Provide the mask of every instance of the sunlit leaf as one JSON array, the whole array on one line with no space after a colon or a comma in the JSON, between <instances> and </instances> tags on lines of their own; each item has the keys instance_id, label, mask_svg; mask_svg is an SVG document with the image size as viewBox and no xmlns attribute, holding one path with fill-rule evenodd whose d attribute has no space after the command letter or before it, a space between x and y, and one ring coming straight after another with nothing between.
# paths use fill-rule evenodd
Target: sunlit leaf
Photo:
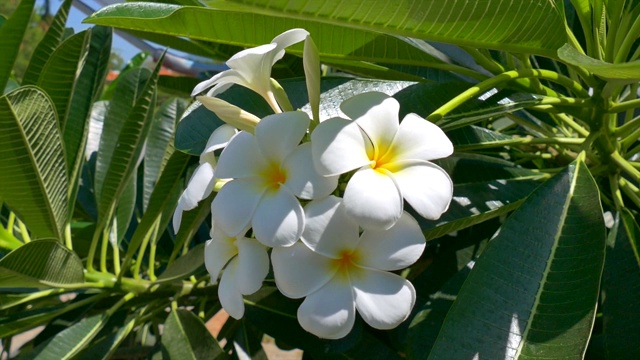
<instances>
[{"instance_id":1,"label":"sunlit leaf","mask_svg":"<svg viewBox=\"0 0 640 360\"><path fill-rule=\"evenodd\" d=\"M35 288L62 286L66 284L82 283L84 281L83 266L77 255L55 241L49 240L38 240L26 244L8 254L0 260L0 288L18 288L37 287Z\"/></svg>"},{"instance_id":2,"label":"sunlit leaf","mask_svg":"<svg viewBox=\"0 0 640 360\"><path fill-rule=\"evenodd\" d=\"M505 223L498 234L487 246L471 271L447 316L429 359L467 358L549 358L582 358L591 333L604 260L605 230L597 185L583 162L578 160L565 170L541 185Z\"/></svg>"},{"instance_id":3,"label":"sunlit leaf","mask_svg":"<svg viewBox=\"0 0 640 360\"><path fill-rule=\"evenodd\" d=\"M52 104L48 96L39 89L31 86L20 88L0 98L0 144L0 159L0 196L37 237L62 239L65 225L69 216L67 208L67 189L68 183L63 146L57 118Z\"/></svg>"},{"instance_id":4,"label":"sunlit leaf","mask_svg":"<svg viewBox=\"0 0 640 360\"><path fill-rule=\"evenodd\" d=\"M21 45L22 40L29 23L36 0L22 0L10 18L4 22L0 28L0 49L2 49L2 56L0 56L0 90L4 90L10 77L12 69Z\"/></svg>"}]
</instances>

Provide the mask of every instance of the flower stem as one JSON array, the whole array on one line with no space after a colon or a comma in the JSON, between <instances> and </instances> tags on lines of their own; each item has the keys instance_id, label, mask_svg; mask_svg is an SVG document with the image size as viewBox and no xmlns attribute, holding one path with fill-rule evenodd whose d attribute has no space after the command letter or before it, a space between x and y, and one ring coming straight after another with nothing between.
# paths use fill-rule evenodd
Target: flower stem
<instances>
[{"instance_id":1,"label":"flower stem","mask_svg":"<svg viewBox=\"0 0 640 360\"><path fill-rule=\"evenodd\" d=\"M66 247L70 250L73 250L73 248L71 236L70 224L68 222L65 227L65 234L64 232L65 238L65 243Z\"/></svg>"},{"instance_id":2,"label":"flower stem","mask_svg":"<svg viewBox=\"0 0 640 360\"><path fill-rule=\"evenodd\" d=\"M31 240L27 229L23 222L19 219L17 219L17 221L20 231L24 243L29 243Z\"/></svg>"},{"instance_id":3,"label":"flower stem","mask_svg":"<svg viewBox=\"0 0 640 360\"><path fill-rule=\"evenodd\" d=\"M640 181L640 171L636 170L633 166L616 151L610 154L610 157L619 168L630 176L636 181Z\"/></svg>"}]
</instances>

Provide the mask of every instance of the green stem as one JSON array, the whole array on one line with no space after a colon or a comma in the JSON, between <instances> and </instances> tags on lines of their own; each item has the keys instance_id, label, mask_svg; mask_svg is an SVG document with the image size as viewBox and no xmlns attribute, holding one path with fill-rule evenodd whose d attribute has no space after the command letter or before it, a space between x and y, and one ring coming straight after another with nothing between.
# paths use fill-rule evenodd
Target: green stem
<instances>
[{"instance_id":1,"label":"green stem","mask_svg":"<svg viewBox=\"0 0 640 360\"><path fill-rule=\"evenodd\" d=\"M609 113L617 113L629 110L632 110L640 107L640 99L636 99L627 101L621 103L613 104L608 110Z\"/></svg>"},{"instance_id":2,"label":"green stem","mask_svg":"<svg viewBox=\"0 0 640 360\"><path fill-rule=\"evenodd\" d=\"M632 133L624 137L620 142L622 149L626 149L633 145L638 139L640 136L640 128L636 128Z\"/></svg>"},{"instance_id":3,"label":"green stem","mask_svg":"<svg viewBox=\"0 0 640 360\"><path fill-rule=\"evenodd\" d=\"M107 258L108 246L110 242L109 239L109 229L104 229L103 232L102 237L102 241L100 259L100 270L103 272L107 272Z\"/></svg>"},{"instance_id":4,"label":"green stem","mask_svg":"<svg viewBox=\"0 0 640 360\"><path fill-rule=\"evenodd\" d=\"M155 241L152 241L150 245L149 262L148 267L148 271L149 277L151 281L155 281L157 278L155 275L155 258L157 246Z\"/></svg>"},{"instance_id":5,"label":"green stem","mask_svg":"<svg viewBox=\"0 0 640 360\"><path fill-rule=\"evenodd\" d=\"M0 248L11 250L15 250L16 249L23 245L23 243L18 239L9 231L5 230L1 225L0 228Z\"/></svg>"},{"instance_id":6,"label":"green stem","mask_svg":"<svg viewBox=\"0 0 640 360\"><path fill-rule=\"evenodd\" d=\"M640 208L640 198L638 195L639 189L622 177L619 178L619 183L621 188L626 195L632 200L636 206Z\"/></svg>"},{"instance_id":7,"label":"green stem","mask_svg":"<svg viewBox=\"0 0 640 360\"><path fill-rule=\"evenodd\" d=\"M133 292L130 292L126 294L117 302L104 313L108 316L112 316L115 312L127 302L134 298L137 294Z\"/></svg>"},{"instance_id":8,"label":"green stem","mask_svg":"<svg viewBox=\"0 0 640 360\"><path fill-rule=\"evenodd\" d=\"M479 96L485 92L495 87L516 79L527 78L540 78L555 82L566 87L582 97L589 97L588 93L580 84L565 76L549 70L513 70L501 74L475 85L457 96L439 108L427 117L428 120L436 123L447 114L465 102L475 97Z\"/></svg>"},{"instance_id":9,"label":"green stem","mask_svg":"<svg viewBox=\"0 0 640 360\"><path fill-rule=\"evenodd\" d=\"M620 209L624 208L624 203L620 189L618 179L619 175L617 174L610 174L609 177L609 182L613 198L616 208L616 210L620 211Z\"/></svg>"},{"instance_id":10,"label":"green stem","mask_svg":"<svg viewBox=\"0 0 640 360\"><path fill-rule=\"evenodd\" d=\"M504 140L487 143L482 143L456 146L455 148L456 152L460 152L486 149L490 148L517 145L532 144L530 145L547 144L572 145L581 145L584 141L584 139L576 138L513 138L515 139Z\"/></svg>"},{"instance_id":11,"label":"green stem","mask_svg":"<svg viewBox=\"0 0 640 360\"><path fill-rule=\"evenodd\" d=\"M633 166L616 151L610 154L610 157L619 168L633 178L636 182L640 181L640 171L636 170Z\"/></svg>"},{"instance_id":12,"label":"green stem","mask_svg":"<svg viewBox=\"0 0 640 360\"><path fill-rule=\"evenodd\" d=\"M100 234L102 233L96 229L93 236L90 246L87 259L87 269L89 272L93 272L94 270L93 264L95 256L97 249L97 245L101 238Z\"/></svg>"},{"instance_id":13,"label":"green stem","mask_svg":"<svg viewBox=\"0 0 640 360\"><path fill-rule=\"evenodd\" d=\"M20 231L24 243L29 243L31 240L27 229L23 222L19 219L17 219L17 221Z\"/></svg>"},{"instance_id":14,"label":"green stem","mask_svg":"<svg viewBox=\"0 0 640 360\"><path fill-rule=\"evenodd\" d=\"M576 122L570 117L565 114L561 113L559 114L555 114L555 117L570 127L583 137L588 137L589 133L590 132Z\"/></svg>"},{"instance_id":15,"label":"green stem","mask_svg":"<svg viewBox=\"0 0 640 360\"><path fill-rule=\"evenodd\" d=\"M64 236L65 234L65 243L66 247L70 250L74 250L73 249L71 234L70 225L68 222L65 227L65 231Z\"/></svg>"},{"instance_id":16,"label":"green stem","mask_svg":"<svg viewBox=\"0 0 640 360\"><path fill-rule=\"evenodd\" d=\"M119 248L117 243L113 243L112 246L113 259L114 273L118 276L121 270L120 264L120 253Z\"/></svg>"},{"instance_id":17,"label":"green stem","mask_svg":"<svg viewBox=\"0 0 640 360\"><path fill-rule=\"evenodd\" d=\"M13 229L15 225L16 216L15 215L12 211L11 213L10 211L9 216L6 229L12 233L13 233Z\"/></svg>"},{"instance_id":18,"label":"green stem","mask_svg":"<svg viewBox=\"0 0 640 360\"><path fill-rule=\"evenodd\" d=\"M145 236L138 250L138 254L134 268L133 275L135 279L140 279L141 268L146 250L151 238L155 238L159 226L160 218L158 218L154 223L149 232Z\"/></svg>"}]
</instances>

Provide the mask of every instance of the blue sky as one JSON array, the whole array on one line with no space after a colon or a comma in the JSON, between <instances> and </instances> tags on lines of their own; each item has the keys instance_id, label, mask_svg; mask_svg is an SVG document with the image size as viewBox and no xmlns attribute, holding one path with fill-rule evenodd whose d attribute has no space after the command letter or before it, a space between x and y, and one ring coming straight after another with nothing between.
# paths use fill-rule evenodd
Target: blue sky
<instances>
[{"instance_id":1,"label":"blue sky","mask_svg":"<svg viewBox=\"0 0 640 360\"><path fill-rule=\"evenodd\" d=\"M135 47L120 37L116 35L113 40L112 51L117 53L127 61L141 50ZM76 32L83 30L91 26L88 24L82 24L82 20L86 18L87 16L76 8L72 6L66 26L74 28ZM62 2L61 0L50 0L51 4L51 13L55 14ZM97 10L101 8L100 4L93 0L83 0L85 4L86 4L92 8ZM43 6L45 0L38 0L38 6Z\"/></svg>"}]
</instances>

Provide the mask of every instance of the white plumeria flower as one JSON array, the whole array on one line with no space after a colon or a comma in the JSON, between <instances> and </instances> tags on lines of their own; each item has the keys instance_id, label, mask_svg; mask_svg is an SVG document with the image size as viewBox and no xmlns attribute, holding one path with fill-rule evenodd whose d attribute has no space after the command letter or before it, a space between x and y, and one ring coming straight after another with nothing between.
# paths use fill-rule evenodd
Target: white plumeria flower
<instances>
[{"instance_id":1,"label":"white plumeria flower","mask_svg":"<svg viewBox=\"0 0 640 360\"><path fill-rule=\"evenodd\" d=\"M244 315L243 295L250 295L259 290L269 271L269 257L267 253L267 248L255 240L241 236L233 237L226 234L218 227L214 225L211 231L212 239L208 240L205 246L205 267L210 274L212 284L217 283L218 276L224 267L218 290L218 297L222 306L232 318L239 319Z\"/></svg>"},{"instance_id":2,"label":"white plumeria flower","mask_svg":"<svg viewBox=\"0 0 640 360\"><path fill-rule=\"evenodd\" d=\"M346 336L353 327L356 309L368 325L378 329L390 329L396 327L408 317L415 302L415 289L409 281L389 272L407 267L419 259L425 247L425 239L416 220L405 212L393 227L385 231L365 231L359 237L359 226L346 214L341 198L330 196L309 203L305 208L307 222L301 241L288 248L274 248L271 255L276 284L284 295L291 298L306 298L297 310L298 321L304 329L322 338L337 339Z\"/></svg>"},{"instance_id":3,"label":"white plumeria flower","mask_svg":"<svg viewBox=\"0 0 640 360\"><path fill-rule=\"evenodd\" d=\"M310 121L305 113L296 111L271 115L262 119L255 128L255 135L245 132L238 133L223 151L220 156L216 172L219 177L233 179L222 187L212 203L212 215L216 224L229 234L236 235L250 225L257 240L268 246L289 246L298 240L304 228L304 217L303 210L296 196L306 200L326 196L337 187L337 177L323 177L316 172L311 157L311 145L307 143L298 145L305 134Z\"/></svg>"},{"instance_id":4,"label":"white plumeria flower","mask_svg":"<svg viewBox=\"0 0 640 360\"><path fill-rule=\"evenodd\" d=\"M280 112L278 104L272 91L270 82L272 66L285 55L285 48L302 41L306 39L309 34L305 29L291 29L275 37L271 43L252 48L246 49L237 53L226 62L230 69L221 72L217 74L210 79L200 83L193 89L192 97L207 89L212 87L206 94L212 97L223 92L233 84L238 84L246 87L254 91L262 96L276 112Z\"/></svg>"},{"instance_id":5,"label":"white plumeria flower","mask_svg":"<svg viewBox=\"0 0 640 360\"><path fill-rule=\"evenodd\" d=\"M415 114L407 114L399 124L399 103L393 98L378 92L369 92L352 97L341 104L341 110L354 121L335 117L322 122L312 134L313 159L317 170L323 175L332 176L358 169L348 182L344 195L344 202L347 213L355 218L363 228L386 229L394 225L403 213L403 198L421 215L428 219L438 219L447 209L452 197L453 187L451 179L444 170L429 161L450 156L453 151L453 145L440 128Z\"/></svg>"},{"instance_id":6,"label":"white plumeria flower","mask_svg":"<svg viewBox=\"0 0 640 360\"><path fill-rule=\"evenodd\" d=\"M173 216L173 231L177 233L180 227L183 212L196 208L198 203L209 196L213 189L215 182L214 170L216 166L216 160L214 151L224 148L238 131L234 128L228 125L221 125L211 134L206 145L204 150L200 156L199 165L196 169L191 177L187 186L179 198L178 203Z\"/></svg>"}]
</instances>

